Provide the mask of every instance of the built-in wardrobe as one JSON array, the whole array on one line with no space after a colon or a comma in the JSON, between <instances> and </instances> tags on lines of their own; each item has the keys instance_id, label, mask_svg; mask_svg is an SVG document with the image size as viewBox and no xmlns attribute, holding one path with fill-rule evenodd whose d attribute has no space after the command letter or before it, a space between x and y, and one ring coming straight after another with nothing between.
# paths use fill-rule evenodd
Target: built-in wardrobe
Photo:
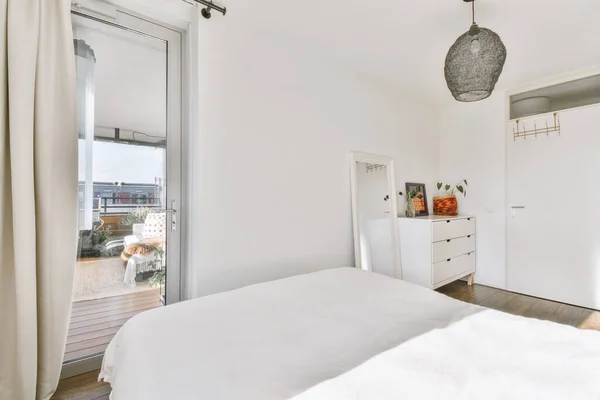
<instances>
[{"instance_id":1,"label":"built-in wardrobe","mask_svg":"<svg viewBox=\"0 0 600 400\"><path fill-rule=\"evenodd\" d=\"M600 103L600 75L582 79L514 95L510 98L511 106L511 119L508 125L506 150L507 176L507 266L506 285L508 290L600 310Z\"/></svg>"}]
</instances>

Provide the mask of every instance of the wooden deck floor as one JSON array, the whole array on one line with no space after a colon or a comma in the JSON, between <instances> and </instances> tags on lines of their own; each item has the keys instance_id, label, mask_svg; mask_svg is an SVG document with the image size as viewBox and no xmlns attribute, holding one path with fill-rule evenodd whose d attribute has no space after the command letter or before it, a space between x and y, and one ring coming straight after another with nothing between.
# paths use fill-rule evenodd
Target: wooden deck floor
<instances>
[{"instance_id":1,"label":"wooden deck floor","mask_svg":"<svg viewBox=\"0 0 600 400\"><path fill-rule=\"evenodd\" d=\"M131 317L143 311L161 306L159 288L150 290L92 300L80 301L73 303L65 354L65 362L103 352L112 338L123 324Z\"/></svg>"}]
</instances>

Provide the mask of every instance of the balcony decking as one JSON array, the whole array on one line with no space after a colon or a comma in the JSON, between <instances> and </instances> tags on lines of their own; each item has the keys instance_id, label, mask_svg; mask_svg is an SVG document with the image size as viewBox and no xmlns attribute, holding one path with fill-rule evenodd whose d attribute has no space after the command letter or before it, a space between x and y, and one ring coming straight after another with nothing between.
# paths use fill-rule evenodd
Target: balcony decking
<instances>
[{"instance_id":1,"label":"balcony decking","mask_svg":"<svg viewBox=\"0 0 600 400\"><path fill-rule=\"evenodd\" d=\"M104 352L110 341L119 329L128 319L141 312L162 306L160 299L160 290L157 288L143 291L91 300L77 301L73 303L64 361L66 362Z\"/></svg>"}]
</instances>

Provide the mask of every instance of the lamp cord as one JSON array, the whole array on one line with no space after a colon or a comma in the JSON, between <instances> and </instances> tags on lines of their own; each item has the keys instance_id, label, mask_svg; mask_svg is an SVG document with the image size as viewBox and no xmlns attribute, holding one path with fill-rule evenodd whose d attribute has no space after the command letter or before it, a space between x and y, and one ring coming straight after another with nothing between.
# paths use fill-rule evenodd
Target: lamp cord
<instances>
[{"instance_id":1,"label":"lamp cord","mask_svg":"<svg viewBox=\"0 0 600 400\"><path fill-rule=\"evenodd\" d=\"M475 1L472 1L472 24L475 24Z\"/></svg>"}]
</instances>

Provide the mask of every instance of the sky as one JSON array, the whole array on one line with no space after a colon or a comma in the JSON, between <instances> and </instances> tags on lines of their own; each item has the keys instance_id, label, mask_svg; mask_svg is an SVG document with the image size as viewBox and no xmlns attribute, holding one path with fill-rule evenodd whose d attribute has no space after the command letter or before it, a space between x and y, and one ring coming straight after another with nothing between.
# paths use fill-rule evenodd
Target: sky
<instances>
[{"instance_id":1,"label":"sky","mask_svg":"<svg viewBox=\"0 0 600 400\"><path fill-rule=\"evenodd\" d=\"M163 177L164 153L164 149L106 142L101 142L95 141L93 148L93 170L92 174L94 182L111 182L144 183L155 184L155 177ZM79 180L85 180L84 170L85 150L83 144L83 140L80 140Z\"/></svg>"}]
</instances>

